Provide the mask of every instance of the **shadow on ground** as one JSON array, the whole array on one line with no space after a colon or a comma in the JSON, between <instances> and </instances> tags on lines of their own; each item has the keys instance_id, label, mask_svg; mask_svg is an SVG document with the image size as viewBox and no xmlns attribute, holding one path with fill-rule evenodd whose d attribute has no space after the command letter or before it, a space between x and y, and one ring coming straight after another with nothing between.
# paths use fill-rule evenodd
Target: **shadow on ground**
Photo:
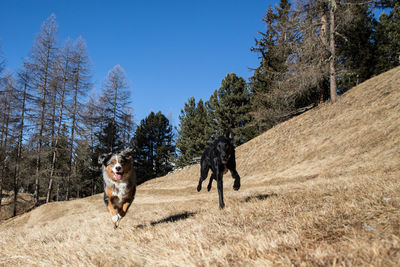
<instances>
[{"instance_id":1,"label":"shadow on ground","mask_svg":"<svg viewBox=\"0 0 400 267\"><path fill-rule=\"evenodd\" d=\"M182 212L184 213L175 214L167 217L160 220L151 222L150 224L151 226L155 226L159 224L165 223L176 222L182 220L189 219L187 218L192 217L197 213L193 212ZM145 227L146 227L146 225L140 224L135 227L141 229Z\"/></svg>"},{"instance_id":2,"label":"shadow on ground","mask_svg":"<svg viewBox=\"0 0 400 267\"><path fill-rule=\"evenodd\" d=\"M149 223L152 225L150 226L154 226L163 223L175 222L177 221L186 219L195 215L197 213L191 212L183 212L183 213L172 215L160 220L153 222Z\"/></svg>"},{"instance_id":3,"label":"shadow on ground","mask_svg":"<svg viewBox=\"0 0 400 267\"><path fill-rule=\"evenodd\" d=\"M260 194L249 196L244 199L244 202L249 202L253 200L265 200L271 197L274 197L279 196L275 193L271 193L267 194Z\"/></svg>"}]
</instances>

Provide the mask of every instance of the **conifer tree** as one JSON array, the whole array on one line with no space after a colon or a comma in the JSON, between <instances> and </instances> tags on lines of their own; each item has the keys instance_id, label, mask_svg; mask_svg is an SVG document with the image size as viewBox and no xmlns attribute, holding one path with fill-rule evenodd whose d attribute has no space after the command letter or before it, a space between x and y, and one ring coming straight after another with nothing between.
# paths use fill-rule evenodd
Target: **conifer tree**
<instances>
[{"instance_id":1,"label":"conifer tree","mask_svg":"<svg viewBox=\"0 0 400 267\"><path fill-rule=\"evenodd\" d=\"M194 97L191 97L184 106L179 117L179 121L178 137L176 141L176 146L178 153L178 158L176 163L178 167L183 167L193 162L193 159L199 157L203 152L214 133L213 128L209 127L212 125L212 120L201 98L197 104Z\"/></svg>"},{"instance_id":2,"label":"conifer tree","mask_svg":"<svg viewBox=\"0 0 400 267\"><path fill-rule=\"evenodd\" d=\"M337 32L341 32L336 39L338 51L338 70L340 79L338 79L338 87L342 93L356 85L368 79L373 75L376 62L374 55L375 54L374 49L373 38L376 25L376 21L373 16L371 8L367 3L363 3L358 0L352 0L338 6L337 19L340 23Z\"/></svg>"},{"instance_id":3,"label":"conifer tree","mask_svg":"<svg viewBox=\"0 0 400 267\"><path fill-rule=\"evenodd\" d=\"M377 64L375 70L375 74L379 74L399 65L400 65L400 3L393 4L394 6L389 15L387 15L384 13L380 16L378 24L376 28L376 35L374 39L376 44L376 58Z\"/></svg>"},{"instance_id":4,"label":"conifer tree","mask_svg":"<svg viewBox=\"0 0 400 267\"><path fill-rule=\"evenodd\" d=\"M54 97L53 106L58 108L58 117L56 120L56 108L53 109L53 126L57 130L52 132L53 141L52 148L51 165L48 188L46 200L47 203L51 201L52 197L53 184L55 176L57 159L60 155L65 155L66 147L62 147L59 145L62 137L61 134L62 128L65 127L64 121L65 119L65 107L66 101L69 91L69 89L67 81L70 80L71 73L72 49L71 44L67 41L63 48L60 49L60 53L57 59L57 63L55 67L53 79L54 89ZM59 94L57 99L57 93Z\"/></svg>"},{"instance_id":5,"label":"conifer tree","mask_svg":"<svg viewBox=\"0 0 400 267\"><path fill-rule=\"evenodd\" d=\"M173 143L173 129L168 120L161 112L156 113L152 112L146 118L141 121L137 128L133 139L134 157L136 161L136 169L139 184L153 178L165 175L172 170L173 166L172 163L175 153L175 147Z\"/></svg>"},{"instance_id":6,"label":"conifer tree","mask_svg":"<svg viewBox=\"0 0 400 267\"><path fill-rule=\"evenodd\" d=\"M99 155L105 153L113 152L121 150L124 148L123 145L121 138L120 131L118 125L112 123L112 121L109 121L107 125L96 134L97 140L98 138L98 143L96 149L96 154Z\"/></svg>"},{"instance_id":7,"label":"conifer tree","mask_svg":"<svg viewBox=\"0 0 400 267\"><path fill-rule=\"evenodd\" d=\"M18 191L20 186L21 176L20 166L25 165L23 159L22 155L23 147L23 140L26 130L26 116L29 112L29 108L27 107L28 99L32 97L30 93L30 89L29 85L30 81L30 77L26 67L17 73L18 80L18 85L16 89L16 93L17 101L16 110L19 121L17 127L16 125L17 146L15 158L14 173L14 191L13 212L13 216L17 216L17 201Z\"/></svg>"},{"instance_id":8,"label":"conifer tree","mask_svg":"<svg viewBox=\"0 0 400 267\"><path fill-rule=\"evenodd\" d=\"M49 138L45 135L48 128L49 130L48 120L46 120L46 115L49 109L48 105L50 94L49 88L50 84L51 76L53 72L57 55L57 45L56 34L58 30L58 26L56 22L56 18L53 13L41 26L41 33L37 35L27 64L32 78L32 87L36 92L37 97L35 102L36 110L39 116L35 119L35 123L37 131L35 141L37 142L36 161L35 186L35 204L38 204L39 200L40 179L42 175L43 145L47 143Z\"/></svg>"},{"instance_id":9,"label":"conifer tree","mask_svg":"<svg viewBox=\"0 0 400 267\"><path fill-rule=\"evenodd\" d=\"M282 82L285 78L289 69L288 63L292 60L293 52L299 41L299 37L297 31L298 19L295 13L291 9L291 3L287 0L281 0L279 6L274 8L270 7L266 12L263 21L266 26L266 32L260 32L261 37L255 40L256 42L255 46L250 49L260 55L260 65L255 69L252 77L250 77L249 87L251 92L251 102L253 110L250 112L256 123L258 133L262 132L279 122L284 115L292 111L294 107L293 100L288 102L288 98L295 99L290 95L295 95L289 87L283 86Z\"/></svg>"},{"instance_id":10,"label":"conifer tree","mask_svg":"<svg viewBox=\"0 0 400 267\"><path fill-rule=\"evenodd\" d=\"M8 171L9 167L11 151L13 150L13 130L12 132L14 118L13 117L14 108L15 104L15 82L14 78L12 74L8 72L3 78L2 86L0 88L0 103L3 108L0 113L0 179L0 197L2 194L3 190L9 182L10 178L11 178ZM7 188L11 190L11 187ZM1 199L0 204L1 206Z\"/></svg>"},{"instance_id":11,"label":"conifer tree","mask_svg":"<svg viewBox=\"0 0 400 267\"><path fill-rule=\"evenodd\" d=\"M250 100L250 94L247 88L247 84L243 78L239 77L234 73L227 74L221 83L221 87L213 93L206 105L213 121L214 130L215 136L223 135L229 128L235 133L235 144L239 145L253 138L255 134L253 129L250 125L251 119L249 114L251 109Z\"/></svg>"},{"instance_id":12,"label":"conifer tree","mask_svg":"<svg viewBox=\"0 0 400 267\"><path fill-rule=\"evenodd\" d=\"M89 57L88 56L86 48L86 44L82 37L80 37L73 43L72 60L72 71L70 80L71 92L71 103L69 109L71 110L69 114L71 124L70 126L69 147L68 156L69 154L68 165L68 171L66 179L66 200L69 200L69 188L72 171L73 158L76 139L78 130L83 123L83 117L79 114L83 113L84 106L81 100L81 97L85 96L92 86L91 82Z\"/></svg>"},{"instance_id":13,"label":"conifer tree","mask_svg":"<svg viewBox=\"0 0 400 267\"><path fill-rule=\"evenodd\" d=\"M99 102L102 109L102 115L101 119L106 126L117 129L122 132L122 128L128 127L132 127L132 125L126 125L126 122L131 123L133 122L127 119L130 114L130 109L127 109L130 103L130 91L128 91L129 86L126 78L126 74L124 70L120 65L116 65L109 71L105 80L103 84L103 92L100 98ZM110 136L109 145L110 152L114 152L113 147L115 142L112 140L113 136ZM112 124L113 126L109 125Z\"/></svg>"}]
</instances>

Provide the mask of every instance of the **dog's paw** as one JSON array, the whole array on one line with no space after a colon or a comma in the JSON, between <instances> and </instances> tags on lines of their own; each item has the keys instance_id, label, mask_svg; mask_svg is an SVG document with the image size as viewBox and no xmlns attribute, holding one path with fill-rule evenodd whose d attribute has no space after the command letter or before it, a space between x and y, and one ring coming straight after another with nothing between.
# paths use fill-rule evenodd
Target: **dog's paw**
<instances>
[{"instance_id":1,"label":"dog's paw","mask_svg":"<svg viewBox=\"0 0 400 267\"><path fill-rule=\"evenodd\" d=\"M240 181L235 180L233 187L234 190L237 191L240 189Z\"/></svg>"},{"instance_id":2,"label":"dog's paw","mask_svg":"<svg viewBox=\"0 0 400 267\"><path fill-rule=\"evenodd\" d=\"M113 216L112 217L112 222L115 223L116 223L120 220L121 216L118 214Z\"/></svg>"},{"instance_id":3,"label":"dog's paw","mask_svg":"<svg viewBox=\"0 0 400 267\"><path fill-rule=\"evenodd\" d=\"M198 192L200 192L202 188L202 185L200 184L198 184L197 189Z\"/></svg>"},{"instance_id":4,"label":"dog's paw","mask_svg":"<svg viewBox=\"0 0 400 267\"><path fill-rule=\"evenodd\" d=\"M207 187L207 190L210 191L212 187L210 183Z\"/></svg>"}]
</instances>

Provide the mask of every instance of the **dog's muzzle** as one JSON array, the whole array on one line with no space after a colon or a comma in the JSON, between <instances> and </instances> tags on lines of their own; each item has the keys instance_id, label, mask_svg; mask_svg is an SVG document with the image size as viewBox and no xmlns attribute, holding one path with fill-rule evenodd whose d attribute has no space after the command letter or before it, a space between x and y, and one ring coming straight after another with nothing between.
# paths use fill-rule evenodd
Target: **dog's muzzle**
<instances>
[{"instance_id":1,"label":"dog's muzzle","mask_svg":"<svg viewBox=\"0 0 400 267\"><path fill-rule=\"evenodd\" d=\"M121 172L117 172L113 174L115 175L114 176L115 180L120 181L122 179L123 175L123 173Z\"/></svg>"},{"instance_id":2,"label":"dog's muzzle","mask_svg":"<svg viewBox=\"0 0 400 267\"><path fill-rule=\"evenodd\" d=\"M225 166L229 160L230 156L229 154L227 157L223 157L222 160L222 162Z\"/></svg>"}]
</instances>

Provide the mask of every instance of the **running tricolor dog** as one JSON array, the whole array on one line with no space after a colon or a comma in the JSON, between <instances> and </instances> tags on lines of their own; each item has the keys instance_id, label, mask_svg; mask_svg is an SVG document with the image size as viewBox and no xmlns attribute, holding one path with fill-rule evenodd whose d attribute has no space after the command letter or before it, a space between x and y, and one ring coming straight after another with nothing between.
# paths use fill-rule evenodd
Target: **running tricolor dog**
<instances>
[{"instance_id":1,"label":"running tricolor dog","mask_svg":"<svg viewBox=\"0 0 400 267\"><path fill-rule=\"evenodd\" d=\"M111 153L99 155L99 163L102 164L102 171L104 182L104 202L109 211L115 228L117 228L122 217L125 216L134 198L136 190L136 174L133 166L132 151L131 149L127 149L119 153Z\"/></svg>"}]
</instances>

